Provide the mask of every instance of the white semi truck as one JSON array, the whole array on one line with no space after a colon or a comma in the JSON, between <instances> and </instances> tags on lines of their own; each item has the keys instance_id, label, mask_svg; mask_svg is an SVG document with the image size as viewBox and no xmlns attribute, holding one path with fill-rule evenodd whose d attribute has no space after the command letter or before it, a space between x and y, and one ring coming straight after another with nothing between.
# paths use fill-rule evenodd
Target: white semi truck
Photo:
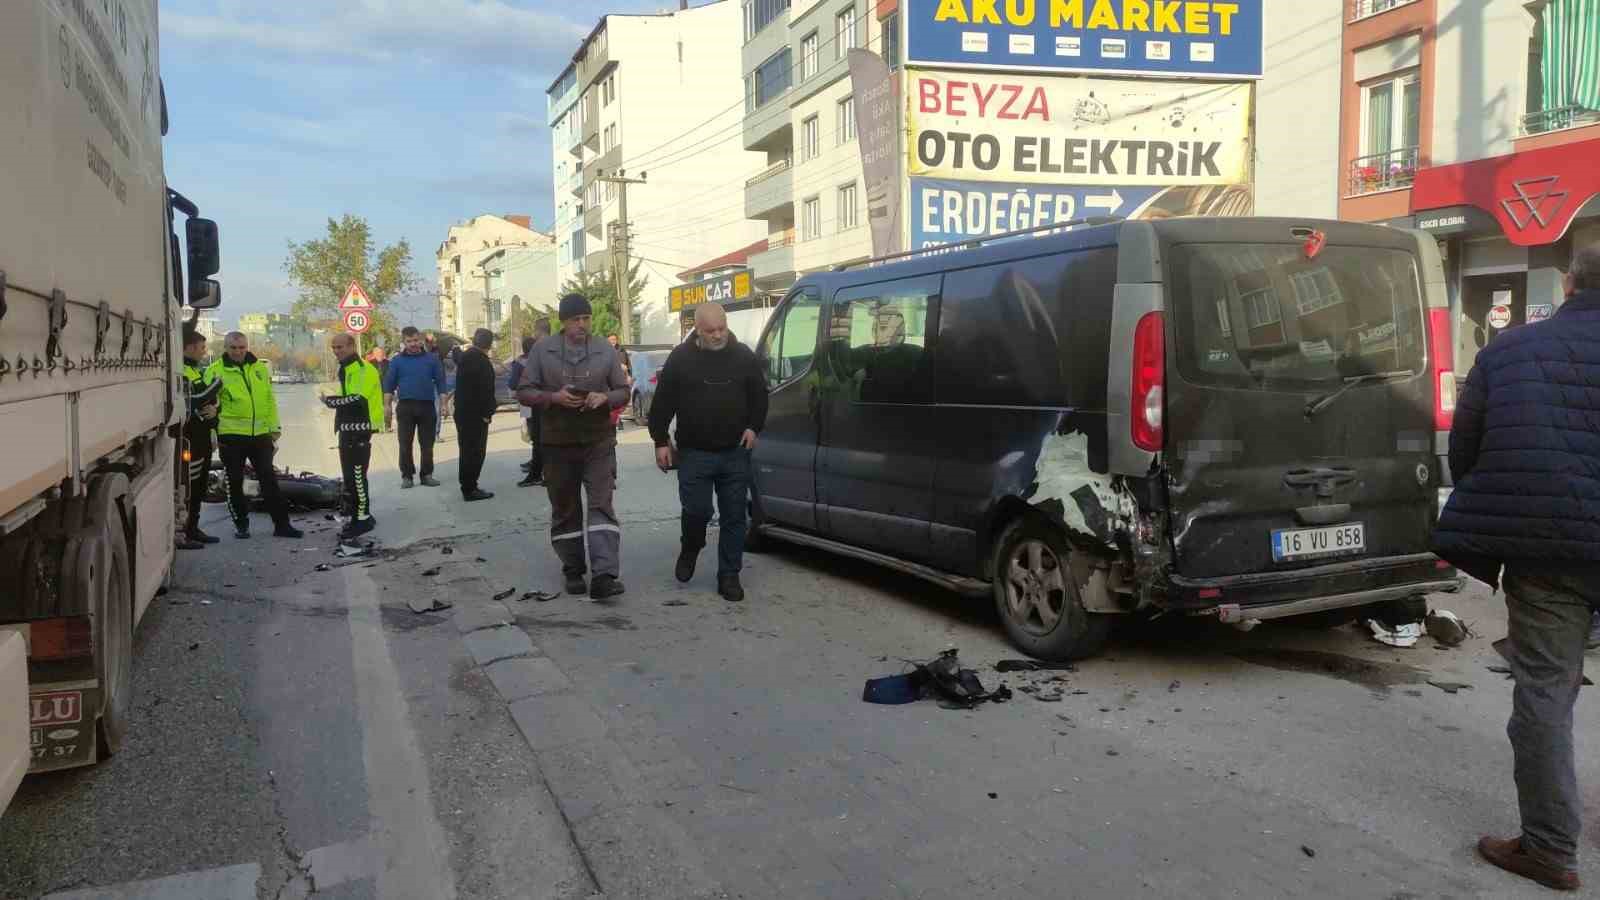
<instances>
[{"instance_id":1,"label":"white semi truck","mask_svg":"<svg viewBox=\"0 0 1600 900\"><path fill-rule=\"evenodd\" d=\"M89 764L117 751L126 730L132 701L133 630L172 570L177 523L186 502L186 479L179 477L187 403L179 337L186 306L202 310L220 304L216 226L165 183L162 149L168 115L159 71L157 0L8 0L0 5L0 108L7 122L0 142L0 360L0 810L8 803L23 774ZM185 217L186 250L180 251L175 220Z\"/></svg>"}]
</instances>

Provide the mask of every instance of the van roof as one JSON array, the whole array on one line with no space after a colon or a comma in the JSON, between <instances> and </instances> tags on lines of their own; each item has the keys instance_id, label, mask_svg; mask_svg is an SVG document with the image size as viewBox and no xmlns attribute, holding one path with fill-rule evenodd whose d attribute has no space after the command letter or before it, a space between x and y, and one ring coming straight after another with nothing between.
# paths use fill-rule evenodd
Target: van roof
<instances>
[{"instance_id":1,"label":"van roof","mask_svg":"<svg viewBox=\"0 0 1600 900\"><path fill-rule=\"evenodd\" d=\"M794 286L817 286L826 297L839 288L938 273L1047 255L1121 245L1133 258L1118 261L1121 281L1149 281L1159 279L1159 251L1160 244L1226 241L1244 243L1290 243L1303 240L1310 231L1322 231L1330 244L1352 244L1415 251L1422 233L1390 226L1332 220L1277 217L1184 217L1168 219L1125 221L1083 226L1062 232L998 236L976 246L947 250L933 248L924 254L834 271L819 271L802 276Z\"/></svg>"}]
</instances>

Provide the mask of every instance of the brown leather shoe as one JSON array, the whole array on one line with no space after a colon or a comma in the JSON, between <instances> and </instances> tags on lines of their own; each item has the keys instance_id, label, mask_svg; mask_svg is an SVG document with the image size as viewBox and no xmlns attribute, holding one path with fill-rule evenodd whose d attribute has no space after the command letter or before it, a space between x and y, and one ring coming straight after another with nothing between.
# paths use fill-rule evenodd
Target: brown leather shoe
<instances>
[{"instance_id":1,"label":"brown leather shoe","mask_svg":"<svg viewBox=\"0 0 1600 900\"><path fill-rule=\"evenodd\" d=\"M1503 839L1485 836L1477 843L1477 850L1484 859L1502 869L1556 890L1577 891L1582 886L1576 872L1569 871L1539 859L1523 849L1520 837Z\"/></svg>"}]
</instances>

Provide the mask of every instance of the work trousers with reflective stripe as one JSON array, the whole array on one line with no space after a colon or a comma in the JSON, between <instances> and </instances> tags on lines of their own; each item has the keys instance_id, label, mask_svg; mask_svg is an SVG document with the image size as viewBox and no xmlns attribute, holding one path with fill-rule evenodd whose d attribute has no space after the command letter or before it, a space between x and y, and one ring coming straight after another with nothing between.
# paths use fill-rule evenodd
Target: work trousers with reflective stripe
<instances>
[{"instance_id":1,"label":"work trousers with reflective stripe","mask_svg":"<svg viewBox=\"0 0 1600 900\"><path fill-rule=\"evenodd\" d=\"M210 464L213 450L211 428L198 420L192 419L186 427L190 457L187 473L189 481L189 500L186 512L186 530L191 533L198 530L201 508L208 489Z\"/></svg>"},{"instance_id":2,"label":"work trousers with reflective stripe","mask_svg":"<svg viewBox=\"0 0 1600 900\"><path fill-rule=\"evenodd\" d=\"M544 476L552 510L552 544L567 576L581 575L592 569L594 575L618 576L620 572L620 528L613 509L613 497L617 467L615 438L601 442L581 445L543 446Z\"/></svg>"},{"instance_id":3,"label":"work trousers with reflective stripe","mask_svg":"<svg viewBox=\"0 0 1600 900\"><path fill-rule=\"evenodd\" d=\"M343 476L343 513L355 520L364 520L370 516L369 485L368 474L371 456L371 444L370 438L359 440L341 439L339 453Z\"/></svg>"}]
</instances>

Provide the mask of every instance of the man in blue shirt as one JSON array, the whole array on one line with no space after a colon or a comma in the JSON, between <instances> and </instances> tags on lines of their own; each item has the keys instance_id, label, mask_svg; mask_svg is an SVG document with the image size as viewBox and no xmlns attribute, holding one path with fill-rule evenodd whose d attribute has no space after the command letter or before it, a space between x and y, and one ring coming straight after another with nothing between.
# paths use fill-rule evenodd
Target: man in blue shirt
<instances>
[{"instance_id":1,"label":"man in blue shirt","mask_svg":"<svg viewBox=\"0 0 1600 900\"><path fill-rule=\"evenodd\" d=\"M383 389L386 399L394 403L399 445L399 458L403 488L414 488L414 477L419 474L424 486L438 486L439 482L432 477L434 468L433 449L437 435L438 413L434 398L444 392L445 385L443 369L438 357L424 349L422 335L413 325L402 329L403 352L392 357L383 378ZM414 465L412 443L414 435L421 447L421 463L420 474Z\"/></svg>"}]
</instances>

